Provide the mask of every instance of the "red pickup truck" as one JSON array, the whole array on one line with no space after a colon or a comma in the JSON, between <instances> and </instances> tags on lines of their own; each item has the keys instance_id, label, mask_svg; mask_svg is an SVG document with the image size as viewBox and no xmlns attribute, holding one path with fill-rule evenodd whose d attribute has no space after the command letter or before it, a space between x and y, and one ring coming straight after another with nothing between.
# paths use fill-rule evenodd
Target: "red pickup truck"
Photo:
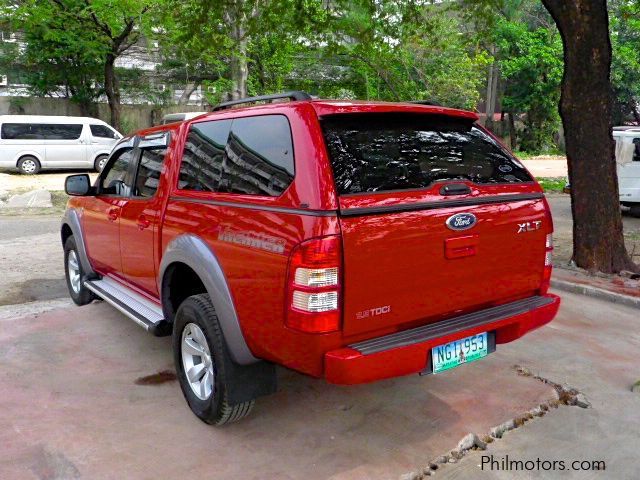
<instances>
[{"instance_id":1,"label":"red pickup truck","mask_svg":"<svg viewBox=\"0 0 640 480\"><path fill-rule=\"evenodd\" d=\"M191 409L201 420L219 425L248 415L256 397L276 391L275 364L338 384L355 384L415 373L438 373L488 355L499 344L510 342L553 319L561 299L548 293L551 271L552 219L540 186L515 157L478 123L475 113L425 104L314 100L302 91L222 103L211 113L185 121L144 130L121 140L114 148L103 171L92 186L87 175L72 175L65 182L70 199L61 230L70 297L80 306L100 297L155 335L172 335L175 364L182 391Z\"/></svg>"}]
</instances>

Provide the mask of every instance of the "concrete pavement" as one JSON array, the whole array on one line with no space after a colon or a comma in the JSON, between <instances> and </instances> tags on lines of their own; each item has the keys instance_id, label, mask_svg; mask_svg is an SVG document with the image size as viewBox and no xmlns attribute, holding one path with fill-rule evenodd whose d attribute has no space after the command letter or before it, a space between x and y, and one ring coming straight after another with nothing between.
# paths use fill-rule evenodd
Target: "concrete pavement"
<instances>
[{"instance_id":1,"label":"concrete pavement","mask_svg":"<svg viewBox=\"0 0 640 480\"><path fill-rule=\"evenodd\" d=\"M500 353L442 375L427 377L411 376L368 385L349 387L334 386L281 369L279 393L259 400L251 417L221 430L201 423L187 408L176 381L154 384L154 373L173 370L169 338L153 338L108 305L97 302L87 306L60 309L31 317L0 321L0 478L13 480L38 478L135 479L213 478L218 479L329 479L396 478L403 472L451 448L470 431L482 432L554 396L548 385L516 375L513 369L514 357ZM151 375L150 385L139 385L140 379Z\"/></svg>"},{"instance_id":2,"label":"concrete pavement","mask_svg":"<svg viewBox=\"0 0 640 480\"><path fill-rule=\"evenodd\" d=\"M593 408L561 407L540 418L535 419L491 444L485 452L471 452L454 467L441 469L434 478L449 479L465 478L482 479L606 479L627 480L636 479L640 470L640 394L631 392L631 385L640 379L640 317L639 310L577 295L562 293L564 302L558 317L553 323L531 335L522 349L516 343L502 349L501 354L512 354L511 358L528 366L536 373L561 383L565 382L585 393ZM565 460L567 469L574 460L605 460L606 471L509 471L480 469L483 454L499 460L508 456L512 460Z\"/></svg>"},{"instance_id":3,"label":"concrete pavement","mask_svg":"<svg viewBox=\"0 0 640 480\"><path fill-rule=\"evenodd\" d=\"M566 158L558 159L550 159L533 158L521 160L527 169L536 177L566 177L568 170Z\"/></svg>"},{"instance_id":4,"label":"concrete pavement","mask_svg":"<svg viewBox=\"0 0 640 480\"><path fill-rule=\"evenodd\" d=\"M403 473L426 466L430 460L451 450L467 432L486 434L491 427L515 417L553 397L552 388L534 379L517 375L513 368L516 363L559 383L566 383L586 393L593 409L564 406L509 433L489 446L487 453L518 458L605 459L608 472L518 475L511 472L482 472L477 466L480 452L471 452L458 464L447 465L436 474L441 478L631 478L640 466L637 453L640 442L640 395L629 392L630 385L640 378L637 366L640 343L638 310L564 293L564 302L558 320L516 342L498 347L498 351L484 360L432 377L411 376L362 386L338 387L281 369L279 393L258 401L251 418L220 430L201 423L189 411L174 380L155 384L158 372L173 371L169 339L151 337L105 303L54 310L36 317L0 320L0 451L0 478L20 479L43 478L181 478L187 475L200 478L287 479L396 479Z\"/></svg>"}]
</instances>

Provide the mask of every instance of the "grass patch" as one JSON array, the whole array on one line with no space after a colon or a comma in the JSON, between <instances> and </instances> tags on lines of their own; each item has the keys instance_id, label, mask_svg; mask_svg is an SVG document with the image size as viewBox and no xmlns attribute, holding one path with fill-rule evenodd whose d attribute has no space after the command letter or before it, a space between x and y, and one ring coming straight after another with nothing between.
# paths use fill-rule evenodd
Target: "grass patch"
<instances>
[{"instance_id":1,"label":"grass patch","mask_svg":"<svg viewBox=\"0 0 640 480\"><path fill-rule=\"evenodd\" d=\"M545 192L561 192L566 184L566 180L564 177L544 178L535 178L541 186Z\"/></svg>"},{"instance_id":2,"label":"grass patch","mask_svg":"<svg viewBox=\"0 0 640 480\"><path fill-rule=\"evenodd\" d=\"M0 209L0 216L40 215L54 215L59 216L64 213L69 196L63 191L50 191L51 196L51 200L53 207L45 208L46 207L26 208L4 208ZM23 187L8 192L0 198L0 200L6 201L11 196L18 194L24 193L33 189Z\"/></svg>"},{"instance_id":3,"label":"grass patch","mask_svg":"<svg viewBox=\"0 0 640 480\"><path fill-rule=\"evenodd\" d=\"M526 160L539 155L539 153L533 153L522 151L513 151L514 155L519 159L524 160Z\"/></svg>"}]
</instances>

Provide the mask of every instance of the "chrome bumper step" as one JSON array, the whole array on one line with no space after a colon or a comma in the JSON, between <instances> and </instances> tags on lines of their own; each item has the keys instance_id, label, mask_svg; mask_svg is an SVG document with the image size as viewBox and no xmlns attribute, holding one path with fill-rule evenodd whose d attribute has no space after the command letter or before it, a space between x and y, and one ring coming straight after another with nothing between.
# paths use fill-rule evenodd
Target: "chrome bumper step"
<instances>
[{"instance_id":1,"label":"chrome bumper step","mask_svg":"<svg viewBox=\"0 0 640 480\"><path fill-rule=\"evenodd\" d=\"M526 313L537 308L553 303L552 297L535 296L524 299L459 316L411 329L351 344L348 346L364 355L377 353L391 349L420 343L478 326L495 322L516 315Z\"/></svg>"},{"instance_id":2,"label":"chrome bumper step","mask_svg":"<svg viewBox=\"0 0 640 480\"><path fill-rule=\"evenodd\" d=\"M164 318L161 306L151 301L127 287L108 277L97 280L85 280L84 286L106 302L110 304L143 328L157 336L163 336L170 334L170 327L168 323Z\"/></svg>"}]
</instances>

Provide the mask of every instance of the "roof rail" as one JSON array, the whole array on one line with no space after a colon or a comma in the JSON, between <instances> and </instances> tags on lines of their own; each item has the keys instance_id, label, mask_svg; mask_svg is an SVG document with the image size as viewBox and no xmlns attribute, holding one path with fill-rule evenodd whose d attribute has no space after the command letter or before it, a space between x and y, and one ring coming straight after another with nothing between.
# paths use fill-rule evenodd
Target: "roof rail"
<instances>
[{"instance_id":1,"label":"roof rail","mask_svg":"<svg viewBox=\"0 0 640 480\"><path fill-rule=\"evenodd\" d=\"M251 103L263 101L271 101L281 99L288 99L293 101L298 100L312 100L311 96L305 92L301 91L289 91L283 93L249 97L241 99L224 102L213 107L212 111L217 111L226 109L236 105L247 103Z\"/></svg>"}]
</instances>

